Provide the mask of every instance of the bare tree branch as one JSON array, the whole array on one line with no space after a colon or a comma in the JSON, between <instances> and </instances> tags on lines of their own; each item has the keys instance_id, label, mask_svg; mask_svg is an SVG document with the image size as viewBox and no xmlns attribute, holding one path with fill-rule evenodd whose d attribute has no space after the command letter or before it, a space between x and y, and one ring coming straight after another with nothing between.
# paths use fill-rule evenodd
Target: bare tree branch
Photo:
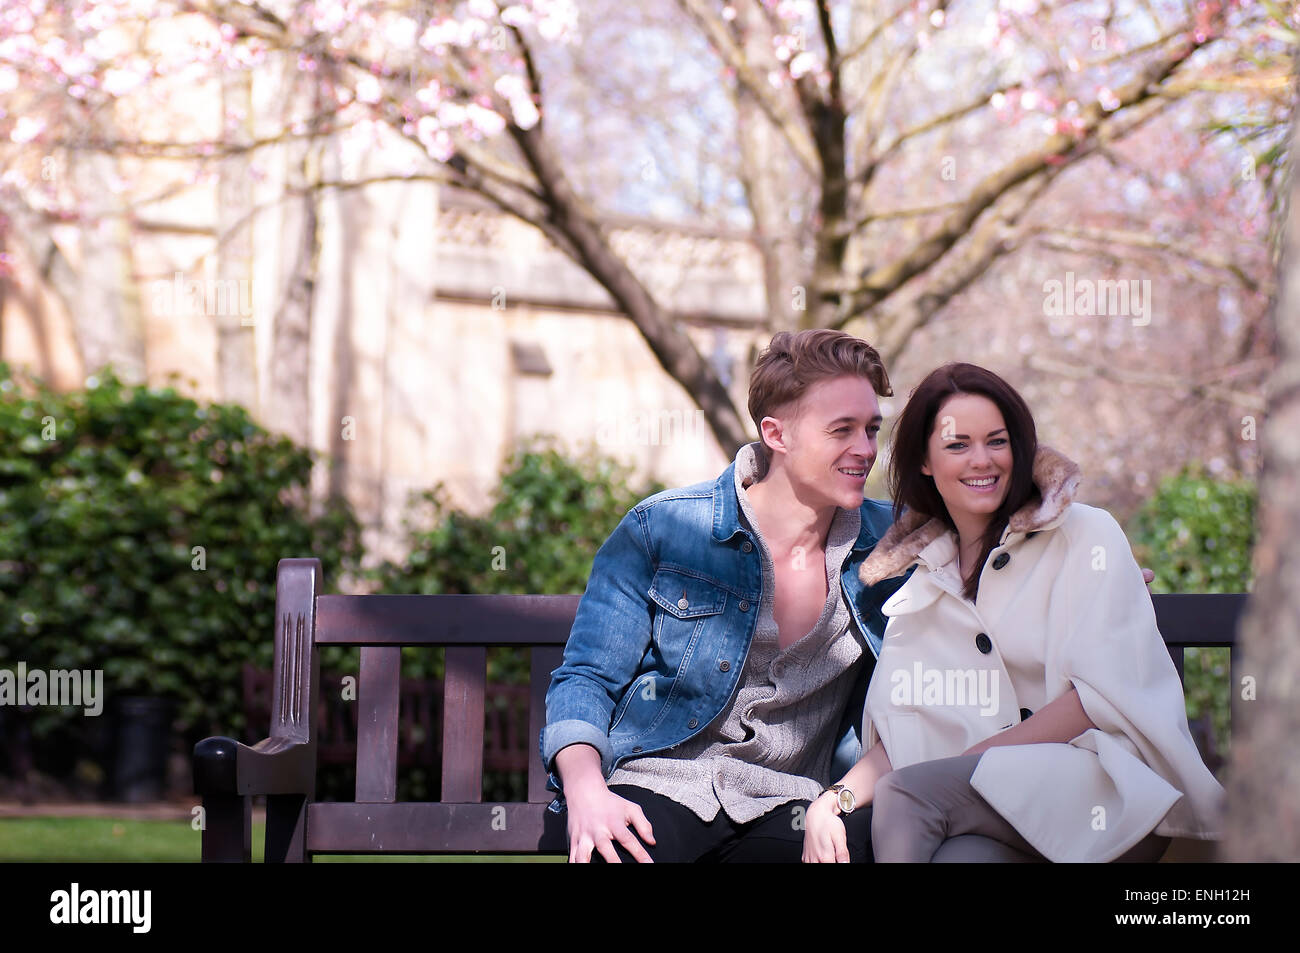
<instances>
[{"instance_id":1,"label":"bare tree branch","mask_svg":"<svg viewBox=\"0 0 1300 953\"><path fill-rule=\"evenodd\" d=\"M746 58L743 51L729 34L723 21L701 0L678 0L679 5L701 28L714 51L733 72L736 80L746 88L786 139L806 171L815 176L820 176L820 162L810 131L796 119L780 100L764 76L758 75Z\"/></svg>"}]
</instances>

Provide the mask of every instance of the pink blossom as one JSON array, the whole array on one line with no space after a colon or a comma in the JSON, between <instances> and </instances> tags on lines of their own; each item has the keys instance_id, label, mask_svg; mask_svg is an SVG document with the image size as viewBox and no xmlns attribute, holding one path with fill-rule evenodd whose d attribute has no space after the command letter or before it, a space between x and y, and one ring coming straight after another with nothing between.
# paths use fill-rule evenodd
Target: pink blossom
<instances>
[{"instance_id":1,"label":"pink blossom","mask_svg":"<svg viewBox=\"0 0 1300 953\"><path fill-rule=\"evenodd\" d=\"M449 134L438 126L438 122L432 116L424 116L418 122L416 128L416 134L419 141L434 158L440 161L447 161L454 154L454 148Z\"/></svg>"},{"instance_id":2,"label":"pink blossom","mask_svg":"<svg viewBox=\"0 0 1300 953\"><path fill-rule=\"evenodd\" d=\"M502 9L500 19L503 23L517 28L521 28L533 22L533 14L528 8L515 4Z\"/></svg>"},{"instance_id":3,"label":"pink blossom","mask_svg":"<svg viewBox=\"0 0 1300 953\"><path fill-rule=\"evenodd\" d=\"M431 109L435 107L440 98L441 86L437 80L431 80L427 85L419 89L415 95L418 102L426 109Z\"/></svg>"},{"instance_id":4,"label":"pink blossom","mask_svg":"<svg viewBox=\"0 0 1300 953\"><path fill-rule=\"evenodd\" d=\"M490 137L498 134L505 129L506 121L499 114L476 103L471 103L466 108L466 116L468 125L483 136Z\"/></svg>"},{"instance_id":5,"label":"pink blossom","mask_svg":"<svg viewBox=\"0 0 1300 953\"><path fill-rule=\"evenodd\" d=\"M385 39L390 46L401 48L410 47L415 41L418 24L409 17L399 15L389 19L384 30Z\"/></svg>"},{"instance_id":6,"label":"pink blossom","mask_svg":"<svg viewBox=\"0 0 1300 953\"><path fill-rule=\"evenodd\" d=\"M455 21L445 20L431 21L419 40L420 47L430 50L456 44L459 37L459 30Z\"/></svg>"},{"instance_id":7,"label":"pink blossom","mask_svg":"<svg viewBox=\"0 0 1300 953\"><path fill-rule=\"evenodd\" d=\"M355 85L355 91L357 100L363 103L372 104L378 103L382 97L382 88L380 82L371 74L362 74L358 79Z\"/></svg>"},{"instance_id":8,"label":"pink blossom","mask_svg":"<svg viewBox=\"0 0 1300 953\"><path fill-rule=\"evenodd\" d=\"M45 128L46 124L45 119L26 116L18 118L10 134L10 138L13 143L24 144L35 140Z\"/></svg>"},{"instance_id":9,"label":"pink blossom","mask_svg":"<svg viewBox=\"0 0 1300 953\"><path fill-rule=\"evenodd\" d=\"M105 71L101 88L111 96L116 97L122 96L134 90L144 82L145 76L133 70L110 68Z\"/></svg>"},{"instance_id":10,"label":"pink blossom","mask_svg":"<svg viewBox=\"0 0 1300 953\"><path fill-rule=\"evenodd\" d=\"M578 26L578 6L571 0L534 0L534 13L537 17L537 27L539 35L545 40L555 42L568 42L577 38Z\"/></svg>"},{"instance_id":11,"label":"pink blossom","mask_svg":"<svg viewBox=\"0 0 1300 953\"><path fill-rule=\"evenodd\" d=\"M522 129L527 130L533 128L540 120L540 113L530 97L522 97L514 100L510 103L515 125Z\"/></svg>"}]
</instances>

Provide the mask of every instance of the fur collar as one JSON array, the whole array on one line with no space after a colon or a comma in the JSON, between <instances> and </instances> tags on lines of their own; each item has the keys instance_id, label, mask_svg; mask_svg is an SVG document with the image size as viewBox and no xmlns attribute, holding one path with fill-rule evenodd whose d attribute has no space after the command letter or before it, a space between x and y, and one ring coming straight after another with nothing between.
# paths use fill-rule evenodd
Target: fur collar
<instances>
[{"instance_id":1,"label":"fur collar","mask_svg":"<svg viewBox=\"0 0 1300 953\"><path fill-rule=\"evenodd\" d=\"M1061 517L1073 500L1080 481L1080 469L1075 463L1055 450L1040 444L1034 461L1033 478L1042 499L1031 501L1011 516L1003 538L1013 533L1026 533L1041 529ZM871 585L884 579L900 575L916 561L919 553L949 530L939 518L927 518L923 513L908 510L895 522L859 568L859 577L864 584Z\"/></svg>"}]
</instances>

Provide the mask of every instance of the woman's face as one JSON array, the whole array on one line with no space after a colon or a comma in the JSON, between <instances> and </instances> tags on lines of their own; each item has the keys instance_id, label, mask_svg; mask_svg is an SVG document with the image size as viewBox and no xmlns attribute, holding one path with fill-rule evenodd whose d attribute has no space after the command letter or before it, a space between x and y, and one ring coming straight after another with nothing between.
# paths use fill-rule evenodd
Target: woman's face
<instances>
[{"instance_id":1,"label":"woman's face","mask_svg":"<svg viewBox=\"0 0 1300 953\"><path fill-rule=\"evenodd\" d=\"M932 476L950 514L964 537L969 532L981 532L1006 497L1013 466L1012 450L1003 416L995 403L987 397L974 394L957 394L950 397L940 406L928 444L923 473Z\"/></svg>"}]
</instances>

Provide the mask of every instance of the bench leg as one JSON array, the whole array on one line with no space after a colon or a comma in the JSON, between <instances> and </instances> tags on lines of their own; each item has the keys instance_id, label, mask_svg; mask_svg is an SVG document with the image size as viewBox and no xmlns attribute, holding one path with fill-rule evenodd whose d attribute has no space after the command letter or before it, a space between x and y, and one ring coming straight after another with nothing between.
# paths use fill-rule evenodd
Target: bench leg
<instances>
[{"instance_id":1,"label":"bench leg","mask_svg":"<svg viewBox=\"0 0 1300 953\"><path fill-rule=\"evenodd\" d=\"M307 796L299 794L267 794L267 807L265 863L296 863L311 862L305 850L305 836Z\"/></svg>"},{"instance_id":2,"label":"bench leg","mask_svg":"<svg viewBox=\"0 0 1300 953\"><path fill-rule=\"evenodd\" d=\"M203 797L204 825L201 835L201 861L205 863L212 862L240 862L247 863L251 861L251 796L220 794L208 794Z\"/></svg>"}]
</instances>

